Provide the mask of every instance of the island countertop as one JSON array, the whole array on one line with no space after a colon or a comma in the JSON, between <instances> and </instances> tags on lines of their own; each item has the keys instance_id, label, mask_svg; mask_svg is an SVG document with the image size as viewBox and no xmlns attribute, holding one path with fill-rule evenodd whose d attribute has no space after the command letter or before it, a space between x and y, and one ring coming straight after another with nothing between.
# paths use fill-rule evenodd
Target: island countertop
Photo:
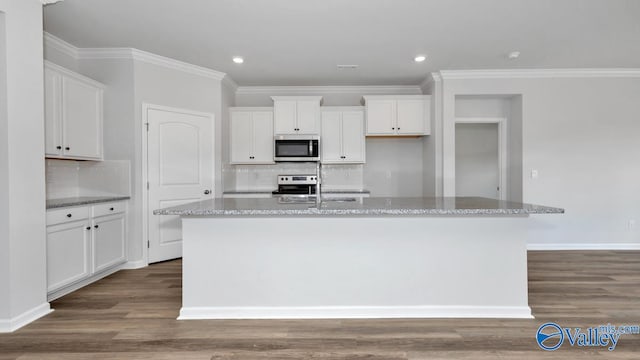
<instances>
[{"instance_id":1,"label":"island countertop","mask_svg":"<svg viewBox=\"0 0 640 360\"><path fill-rule=\"evenodd\" d=\"M564 209L560 208L477 197L383 197L331 199L324 200L318 204L314 202L298 202L293 198L274 197L270 198L218 198L155 210L154 215L206 216L211 217L238 216L331 216L340 215L363 216L414 216L443 215L456 216L479 215L518 215L541 214L559 214L564 213Z\"/></svg>"}]
</instances>

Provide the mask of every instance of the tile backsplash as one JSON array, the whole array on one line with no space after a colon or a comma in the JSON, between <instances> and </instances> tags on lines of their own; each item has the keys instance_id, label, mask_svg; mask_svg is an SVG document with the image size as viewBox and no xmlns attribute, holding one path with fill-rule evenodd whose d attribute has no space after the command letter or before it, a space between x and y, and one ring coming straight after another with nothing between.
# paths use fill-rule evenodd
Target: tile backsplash
<instances>
[{"instance_id":1,"label":"tile backsplash","mask_svg":"<svg viewBox=\"0 0 640 360\"><path fill-rule=\"evenodd\" d=\"M316 174L316 164L308 163L279 163L274 165L242 165L230 166L224 170L228 172L233 172L233 176L225 176L225 179L235 179L233 183L225 182L225 191L271 191L277 189L277 175L286 174ZM363 165L353 164L355 165L322 165L323 189L344 190L361 190L363 186Z\"/></svg>"},{"instance_id":2,"label":"tile backsplash","mask_svg":"<svg viewBox=\"0 0 640 360\"><path fill-rule=\"evenodd\" d=\"M46 189L47 199L53 199L82 196L121 195L131 195L130 165L130 161L104 161L100 162L47 159L46 164Z\"/></svg>"}]
</instances>

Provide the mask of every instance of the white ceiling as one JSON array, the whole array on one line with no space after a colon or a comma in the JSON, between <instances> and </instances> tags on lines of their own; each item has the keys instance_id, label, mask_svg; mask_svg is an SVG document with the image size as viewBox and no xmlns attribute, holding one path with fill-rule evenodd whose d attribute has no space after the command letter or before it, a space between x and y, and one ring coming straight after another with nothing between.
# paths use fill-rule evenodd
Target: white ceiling
<instances>
[{"instance_id":1,"label":"white ceiling","mask_svg":"<svg viewBox=\"0 0 640 360\"><path fill-rule=\"evenodd\" d=\"M240 85L414 85L421 83L429 72L440 70L530 68L640 68L640 0L279 0L66 0L44 8L45 31L80 47L132 47L227 73ZM358 70L336 70L336 64L359 64ZM518 60L507 60L507 54L514 49L522 53ZM415 54L428 54L425 63L414 63ZM235 55L244 56L245 64L235 65L231 59Z\"/></svg>"}]
</instances>

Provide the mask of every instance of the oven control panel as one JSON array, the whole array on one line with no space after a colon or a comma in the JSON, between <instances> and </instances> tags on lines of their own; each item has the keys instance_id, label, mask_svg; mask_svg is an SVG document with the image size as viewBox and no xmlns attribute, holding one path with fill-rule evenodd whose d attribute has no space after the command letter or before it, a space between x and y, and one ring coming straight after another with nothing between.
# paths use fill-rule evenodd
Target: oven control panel
<instances>
[{"instance_id":1,"label":"oven control panel","mask_svg":"<svg viewBox=\"0 0 640 360\"><path fill-rule=\"evenodd\" d=\"M313 185L317 184L317 179L316 175L278 175L278 185Z\"/></svg>"}]
</instances>

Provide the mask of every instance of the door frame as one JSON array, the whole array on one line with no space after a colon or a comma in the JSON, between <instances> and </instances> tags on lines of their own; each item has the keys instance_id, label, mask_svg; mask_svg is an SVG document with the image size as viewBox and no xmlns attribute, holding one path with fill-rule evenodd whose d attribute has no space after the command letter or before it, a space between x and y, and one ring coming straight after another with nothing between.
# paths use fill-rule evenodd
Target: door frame
<instances>
[{"instance_id":1,"label":"door frame","mask_svg":"<svg viewBox=\"0 0 640 360\"><path fill-rule=\"evenodd\" d=\"M460 124L498 124L498 161L499 167L498 171L499 191L499 200L507 200L508 189L507 172L507 118L499 117L457 117L455 120L455 125Z\"/></svg>"},{"instance_id":2,"label":"door frame","mask_svg":"<svg viewBox=\"0 0 640 360\"><path fill-rule=\"evenodd\" d=\"M212 158L212 171L211 175L214 185L215 183L215 128L215 115L212 113L202 112L181 108L171 107L143 102L140 126L141 131L142 157L142 182L141 186L142 192L142 251L142 258L147 266L149 263L149 214L148 163L148 114L149 110L156 110L172 112L209 118L211 122L211 144L213 157Z\"/></svg>"}]
</instances>

